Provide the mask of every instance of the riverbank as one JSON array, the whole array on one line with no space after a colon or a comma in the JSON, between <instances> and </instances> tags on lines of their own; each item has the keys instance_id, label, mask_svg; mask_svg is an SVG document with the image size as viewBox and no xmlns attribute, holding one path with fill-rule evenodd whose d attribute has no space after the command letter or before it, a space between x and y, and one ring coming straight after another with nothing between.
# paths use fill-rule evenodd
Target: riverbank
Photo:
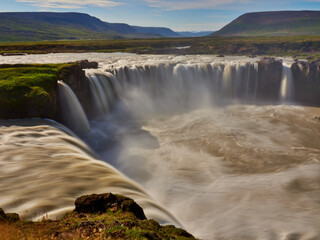
<instances>
[{"instance_id":1,"label":"riverbank","mask_svg":"<svg viewBox=\"0 0 320 240\"><path fill-rule=\"evenodd\" d=\"M320 36L286 36L282 37L213 37L191 38L172 38L150 39L105 40L86 40L64 41L48 41L36 42L14 43L0 43L0 55L7 56L21 54L67 53L100 52L110 53L111 52L120 52L146 54L210 54L233 55L243 55L252 56L256 55L283 56L288 56L315 59L320 57Z\"/></svg>"}]
</instances>

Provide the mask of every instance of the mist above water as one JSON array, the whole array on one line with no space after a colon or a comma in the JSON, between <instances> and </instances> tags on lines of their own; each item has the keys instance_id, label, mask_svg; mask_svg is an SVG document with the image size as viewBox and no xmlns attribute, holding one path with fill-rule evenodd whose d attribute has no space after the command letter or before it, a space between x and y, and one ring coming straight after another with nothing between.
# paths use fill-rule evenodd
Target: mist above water
<instances>
[{"instance_id":1,"label":"mist above water","mask_svg":"<svg viewBox=\"0 0 320 240\"><path fill-rule=\"evenodd\" d=\"M15 185L15 182L4 182L0 189L6 189L7 203L3 200L0 205L13 210L27 209L29 200L37 207L44 203L32 200L32 194L45 191L36 180L38 175L29 174L29 169L34 169L34 174L49 169L48 173L42 172L42 183L52 171L56 173L54 179L64 173L60 164L55 165L58 159L68 168L68 179L58 177L52 186L52 196L68 196L68 202L54 206L47 194L37 198L48 202L51 209L70 208L71 200L74 196L89 192L118 191L135 199L149 212L149 216L175 223L175 216L189 232L202 239L320 239L320 165L320 124L316 117L320 115L320 109L290 105L265 105L257 99L257 60L238 57L221 59L210 56L167 56L107 55L91 54L83 55L51 55L54 60L84 58L99 61L100 69L87 71L95 116L90 117L91 132L81 136L106 164L92 158L90 151L85 145L50 128L50 135L47 128L36 130L48 137L40 137L29 129L21 129L21 134L15 135L16 129L3 128L8 144L3 149L2 159L4 172L8 162L18 163L12 167L12 175L3 175L6 180L14 181L21 174L29 186L36 186L28 194L24 191L25 185L19 185L10 192L5 186ZM281 87L275 90L279 95L279 104L290 102L293 90L292 77L288 63L283 66ZM34 158L17 154L20 138L23 146L36 149ZM13 198L18 199L25 195L31 199L15 205L11 202ZM55 141L55 158L43 161L53 153L47 152ZM139 183L143 188L124 177L108 164L112 165L133 180ZM21 163L31 164L24 173L19 172ZM33 61L37 58L25 57L24 61ZM15 155L19 160L27 157L28 161L16 161ZM14 149L13 154L4 150L9 148ZM161 208L155 201L166 207L166 211ZM79 162L84 163L84 167L78 168ZM67 151L59 152L67 146ZM46 142L51 143L47 149Z\"/></svg>"},{"instance_id":2,"label":"mist above water","mask_svg":"<svg viewBox=\"0 0 320 240\"><path fill-rule=\"evenodd\" d=\"M94 70L86 72L91 82L112 86L115 78L119 80L121 87L111 88L115 92L93 93L99 95L99 99L107 99L108 108L103 108L102 102L96 102L100 111L97 117L90 122L93 130L85 140L97 151L101 158L110 163L143 186L152 196L166 206L170 212L176 215L188 231L203 239L316 239L320 237L319 205L320 195L320 133L319 122L314 117L320 114L320 109L285 105L263 105L257 98L257 68L254 62L231 61L223 64L215 63L211 64L159 63L152 65L103 65L107 72ZM293 89L292 74L289 66L283 65L281 88L273 90L279 92L279 102L291 103Z\"/></svg>"}]
</instances>

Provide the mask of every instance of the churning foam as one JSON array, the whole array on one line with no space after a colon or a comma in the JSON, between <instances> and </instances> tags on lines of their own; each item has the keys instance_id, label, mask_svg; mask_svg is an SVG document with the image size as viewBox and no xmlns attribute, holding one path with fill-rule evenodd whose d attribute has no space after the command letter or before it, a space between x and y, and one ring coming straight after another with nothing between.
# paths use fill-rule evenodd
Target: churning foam
<instances>
[{"instance_id":1,"label":"churning foam","mask_svg":"<svg viewBox=\"0 0 320 240\"><path fill-rule=\"evenodd\" d=\"M124 54L55 54L47 56L45 61L56 62L86 59L98 61L101 69L87 71L97 117L90 120L91 131L82 137L107 164L99 162L82 142L49 126L17 127L4 127L0 130L4 140L1 146L1 191L4 197L0 200L0 205L13 211L34 210L23 214L28 217L42 216L41 207L51 214L57 211L69 209L72 202L77 195L95 192L115 191L133 197L159 219L159 215L168 220L174 219L162 209L151 207L150 198L145 191L160 202L181 221L188 231L203 239L259 239L263 240L320 239L320 211L320 122L315 116L320 116L320 109L292 106L263 106L234 104L218 107L212 103L222 98L233 99L243 98L254 104L257 86L257 60L243 57L217 58L213 56L159 56ZM293 96L289 67L284 64L281 88L274 90L279 92L279 100L286 102ZM10 61L37 62L42 56L22 56L21 59L5 57ZM143 189L124 177L108 164L112 165L143 186Z\"/></svg>"}]
</instances>

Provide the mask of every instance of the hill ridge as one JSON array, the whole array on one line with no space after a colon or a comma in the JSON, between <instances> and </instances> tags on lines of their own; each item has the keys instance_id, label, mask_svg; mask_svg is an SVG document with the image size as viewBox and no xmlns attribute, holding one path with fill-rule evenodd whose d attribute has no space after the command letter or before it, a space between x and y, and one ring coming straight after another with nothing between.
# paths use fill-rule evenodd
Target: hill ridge
<instances>
[{"instance_id":1,"label":"hill ridge","mask_svg":"<svg viewBox=\"0 0 320 240\"><path fill-rule=\"evenodd\" d=\"M240 16L228 24L218 31L212 34L211 36L270 36L303 35L320 35L320 11L308 10L303 10L299 11L274 11L254 12L246 13Z\"/></svg>"},{"instance_id":2,"label":"hill ridge","mask_svg":"<svg viewBox=\"0 0 320 240\"><path fill-rule=\"evenodd\" d=\"M56 40L91 39L105 39L128 38L144 38L169 37L165 34L176 37L181 36L168 28L150 28L130 26L130 25L123 23L113 23L105 22L96 17L90 15L86 13L70 12L4 12L0 14L0 42L27 41L52 40ZM160 34L161 29L167 29Z\"/></svg>"}]
</instances>

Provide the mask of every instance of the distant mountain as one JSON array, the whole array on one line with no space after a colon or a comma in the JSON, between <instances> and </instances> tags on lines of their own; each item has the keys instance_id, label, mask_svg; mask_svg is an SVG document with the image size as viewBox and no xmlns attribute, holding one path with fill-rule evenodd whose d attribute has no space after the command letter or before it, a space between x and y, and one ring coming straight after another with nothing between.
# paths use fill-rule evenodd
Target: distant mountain
<instances>
[{"instance_id":1,"label":"distant mountain","mask_svg":"<svg viewBox=\"0 0 320 240\"><path fill-rule=\"evenodd\" d=\"M171 37L180 37L180 35L172 30L168 28L160 27L145 27L133 26L133 27L137 32L147 34L155 34L160 36Z\"/></svg>"},{"instance_id":2,"label":"distant mountain","mask_svg":"<svg viewBox=\"0 0 320 240\"><path fill-rule=\"evenodd\" d=\"M186 31L182 32L177 32L180 36L185 37L202 37L207 36L213 33L213 31L207 31L193 32Z\"/></svg>"},{"instance_id":3,"label":"distant mountain","mask_svg":"<svg viewBox=\"0 0 320 240\"><path fill-rule=\"evenodd\" d=\"M168 28L156 28L134 27L127 24L119 23L112 23L104 22L97 18L84 13L67 13L45 12L14 12L10 13L0 13L0 42L26 41L47 40L78 39L88 39L133 38L145 38L180 36Z\"/></svg>"},{"instance_id":4,"label":"distant mountain","mask_svg":"<svg viewBox=\"0 0 320 240\"><path fill-rule=\"evenodd\" d=\"M242 15L224 27L220 30L212 34L212 36L277 36L300 35L320 35L320 11L279 11L275 12L259 12L249 13Z\"/></svg>"}]
</instances>

